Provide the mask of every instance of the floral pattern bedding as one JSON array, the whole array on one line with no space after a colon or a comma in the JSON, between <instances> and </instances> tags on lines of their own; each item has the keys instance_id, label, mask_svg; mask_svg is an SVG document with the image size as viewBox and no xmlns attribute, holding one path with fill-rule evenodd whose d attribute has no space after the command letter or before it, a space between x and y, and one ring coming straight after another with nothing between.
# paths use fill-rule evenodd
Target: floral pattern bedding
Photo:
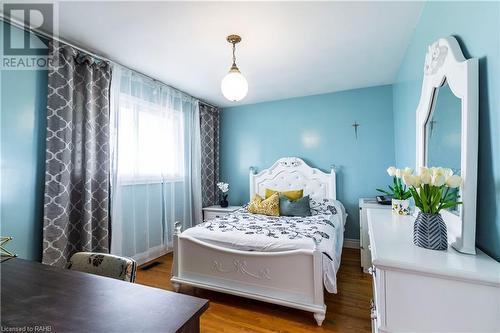
<instances>
[{"instance_id":1,"label":"floral pattern bedding","mask_svg":"<svg viewBox=\"0 0 500 333\"><path fill-rule=\"evenodd\" d=\"M323 255L323 264L325 287L330 292L336 292L336 273L340 264L340 257L343 239L344 224L346 216L344 207L339 201L325 199L320 201L314 200L310 202L312 216L302 217L295 217L281 216L275 217L249 213L244 207L233 213L200 224L183 232L183 235L187 235L215 245L246 251L284 251L298 249L313 249L316 243Z\"/></svg>"}]
</instances>

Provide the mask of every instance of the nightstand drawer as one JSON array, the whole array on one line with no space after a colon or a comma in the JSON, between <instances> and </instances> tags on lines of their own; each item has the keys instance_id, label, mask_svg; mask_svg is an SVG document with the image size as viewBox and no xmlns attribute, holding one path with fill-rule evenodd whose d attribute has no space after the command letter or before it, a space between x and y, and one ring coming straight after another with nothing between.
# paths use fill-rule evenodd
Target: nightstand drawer
<instances>
[{"instance_id":1,"label":"nightstand drawer","mask_svg":"<svg viewBox=\"0 0 500 333\"><path fill-rule=\"evenodd\" d=\"M226 215L234 212L241 208L241 206L236 206L222 207L218 205L212 205L214 206L204 207L203 210L203 220L205 221L214 219L222 217Z\"/></svg>"},{"instance_id":2,"label":"nightstand drawer","mask_svg":"<svg viewBox=\"0 0 500 333\"><path fill-rule=\"evenodd\" d=\"M205 211L204 214L204 220L210 220L215 218L219 218L223 216L229 214L225 212L219 212Z\"/></svg>"}]
</instances>

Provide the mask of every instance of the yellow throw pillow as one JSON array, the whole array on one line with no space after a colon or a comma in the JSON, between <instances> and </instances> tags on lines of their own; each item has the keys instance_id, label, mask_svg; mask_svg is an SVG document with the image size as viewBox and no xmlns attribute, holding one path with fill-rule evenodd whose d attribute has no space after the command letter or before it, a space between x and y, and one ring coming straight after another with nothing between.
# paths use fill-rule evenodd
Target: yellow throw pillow
<instances>
[{"instance_id":1,"label":"yellow throw pillow","mask_svg":"<svg viewBox=\"0 0 500 333\"><path fill-rule=\"evenodd\" d=\"M282 195L289 199L293 201L297 200L303 197L303 190L291 190L287 191L279 192L275 190L270 189L266 189L265 194L266 199L270 197L274 194L276 193L280 195Z\"/></svg>"},{"instance_id":2,"label":"yellow throw pillow","mask_svg":"<svg viewBox=\"0 0 500 333\"><path fill-rule=\"evenodd\" d=\"M275 194L266 199L264 199L258 195L254 196L247 209L249 213L266 215L271 216L279 216L279 196L277 192Z\"/></svg>"}]
</instances>

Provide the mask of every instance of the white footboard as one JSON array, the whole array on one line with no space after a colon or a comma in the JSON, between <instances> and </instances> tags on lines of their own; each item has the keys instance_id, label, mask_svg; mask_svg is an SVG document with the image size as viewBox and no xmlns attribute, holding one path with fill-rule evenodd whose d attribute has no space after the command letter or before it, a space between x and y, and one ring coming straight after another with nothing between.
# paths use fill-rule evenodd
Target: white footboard
<instances>
[{"instance_id":1,"label":"white footboard","mask_svg":"<svg viewBox=\"0 0 500 333\"><path fill-rule=\"evenodd\" d=\"M286 306L313 312L319 326L325 317L326 308L323 297L322 256L321 252L317 250L298 250L278 252L258 252L234 250L210 244L177 232L174 236L174 261L171 280L176 288L181 284L185 284Z\"/></svg>"}]
</instances>

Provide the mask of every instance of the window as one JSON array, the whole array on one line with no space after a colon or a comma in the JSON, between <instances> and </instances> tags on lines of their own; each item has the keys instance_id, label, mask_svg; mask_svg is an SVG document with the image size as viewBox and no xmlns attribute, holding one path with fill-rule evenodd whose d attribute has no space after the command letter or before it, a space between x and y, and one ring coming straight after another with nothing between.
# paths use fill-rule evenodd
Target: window
<instances>
[{"instance_id":1,"label":"window","mask_svg":"<svg viewBox=\"0 0 500 333\"><path fill-rule=\"evenodd\" d=\"M120 93L119 112L117 120L118 136L117 154L118 178L132 182L178 181L184 178L184 125L181 111L170 109L163 105L123 93Z\"/></svg>"},{"instance_id":2,"label":"window","mask_svg":"<svg viewBox=\"0 0 500 333\"><path fill-rule=\"evenodd\" d=\"M189 227L201 219L201 191L191 184L201 184L200 137L200 122L198 101L190 96L144 76L114 65L111 86L111 122L110 140L111 150L110 180L111 186L111 217L113 221L111 251L114 254L132 257L139 262L146 262L166 253L172 246L174 223L179 220L184 226Z\"/></svg>"}]
</instances>

